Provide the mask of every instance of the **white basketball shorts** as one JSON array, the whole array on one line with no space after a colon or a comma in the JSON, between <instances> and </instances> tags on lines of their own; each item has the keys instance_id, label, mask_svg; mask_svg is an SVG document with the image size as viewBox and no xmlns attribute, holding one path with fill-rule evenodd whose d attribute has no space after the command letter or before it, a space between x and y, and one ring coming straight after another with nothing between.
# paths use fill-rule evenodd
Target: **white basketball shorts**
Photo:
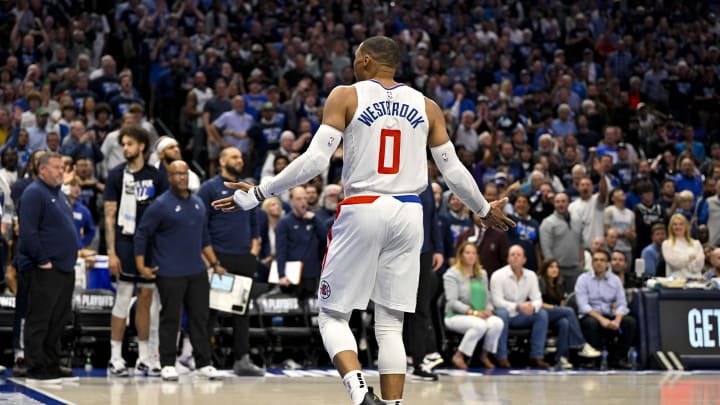
<instances>
[{"instance_id":1,"label":"white basketball shorts","mask_svg":"<svg viewBox=\"0 0 720 405\"><path fill-rule=\"evenodd\" d=\"M419 259L424 236L422 204L417 195L387 196L362 196L347 197L338 207L335 221L328 235L328 244L318 291L319 307L346 313L356 309L366 310L370 298L376 303L399 311L414 312L419 278Z\"/></svg>"}]
</instances>

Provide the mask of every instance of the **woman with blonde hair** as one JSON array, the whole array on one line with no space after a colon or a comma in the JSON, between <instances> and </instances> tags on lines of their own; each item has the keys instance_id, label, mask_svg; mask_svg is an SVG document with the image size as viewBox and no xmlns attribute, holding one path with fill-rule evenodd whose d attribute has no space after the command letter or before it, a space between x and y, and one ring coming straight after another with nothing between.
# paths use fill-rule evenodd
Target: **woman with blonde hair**
<instances>
[{"instance_id":1,"label":"woman with blonde hair","mask_svg":"<svg viewBox=\"0 0 720 405\"><path fill-rule=\"evenodd\" d=\"M690 233L690 226L688 221L684 215L680 214L674 214L671 218L668 227L668 238L662 244L662 255L666 263L666 276L680 278L701 278L705 256L702 246L698 240L691 238Z\"/></svg>"},{"instance_id":2,"label":"woman with blonde hair","mask_svg":"<svg viewBox=\"0 0 720 405\"><path fill-rule=\"evenodd\" d=\"M271 263L274 259L276 254L275 231L278 221L283 217L284 213L281 201L278 197L273 196L264 200L261 207L262 213L258 213L258 225L261 238L261 250L259 259L261 263L269 268Z\"/></svg>"},{"instance_id":3,"label":"woman with blonde hair","mask_svg":"<svg viewBox=\"0 0 720 405\"><path fill-rule=\"evenodd\" d=\"M477 248L473 243L463 242L457 248L455 265L446 272L443 277L446 300L444 324L450 330L463 334L461 342L452 359L453 364L460 369L468 369L466 358L471 358L480 339L485 338L480 359L486 369L492 369L496 366L489 360L488 353L495 353L498 347L498 343L503 327L503 321L493 314L493 309L490 298L489 286L487 273L482 268L479 261Z\"/></svg>"}]
</instances>

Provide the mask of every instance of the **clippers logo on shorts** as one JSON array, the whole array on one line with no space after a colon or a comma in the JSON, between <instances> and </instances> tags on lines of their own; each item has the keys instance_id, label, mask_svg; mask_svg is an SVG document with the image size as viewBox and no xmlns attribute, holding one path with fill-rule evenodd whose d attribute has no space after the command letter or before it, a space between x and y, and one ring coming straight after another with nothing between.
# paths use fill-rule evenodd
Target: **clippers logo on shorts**
<instances>
[{"instance_id":1,"label":"clippers logo on shorts","mask_svg":"<svg viewBox=\"0 0 720 405\"><path fill-rule=\"evenodd\" d=\"M326 280L322 280L320 284L320 295L322 299L326 299L330 297L331 293L331 289L329 284Z\"/></svg>"},{"instance_id":2,"label":"clippers logo on shorts","mask_svg":"<svg viewBox=\"0 0 720 405\"><path fill-rule=\"evenodd\" d=\"M155 187L152 179L145 179L147 180L133 181L129 181L125 183L125 194L134 194L137 202L145 201L154 197L155 193Z\"/></svg>"}]
</instances>

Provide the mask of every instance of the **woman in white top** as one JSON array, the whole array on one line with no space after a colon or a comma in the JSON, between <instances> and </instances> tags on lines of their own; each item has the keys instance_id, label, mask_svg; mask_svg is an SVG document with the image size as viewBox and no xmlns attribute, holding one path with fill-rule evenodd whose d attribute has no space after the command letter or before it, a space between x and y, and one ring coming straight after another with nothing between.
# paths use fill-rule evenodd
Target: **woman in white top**
<instances>
[{"instance_id":1,"label":"woman in white top","mask_svg":"<svg viewBox=\"0 0 720 405\"><path fill-rule=\"evenodd\" d=\"M635 223L635 216L633 211L625 207L626 199L625 192L620 188L615 188L610 193L609 198L612 205L605 208L604 215L604 229L606 234L611 228L616 230L619 236L614 249L625 253L628 263L631 263L631 259L632 247L636 238Z\"/></svg>"},{"instance_id":2,"label":"woman in white top","mask_svg":"<svg viewBox=\"0 0 720 405\"><path fill-rule=\"evenodd\" d=\"M666 264L666 277L702 278L701 273L705 259L704 251L699 241L691 238L690 233L690 227L686 218L681 214L674 214L671 218L668 228L668 239L662 243L662 254Z\"/></svg>"}]
</instances>

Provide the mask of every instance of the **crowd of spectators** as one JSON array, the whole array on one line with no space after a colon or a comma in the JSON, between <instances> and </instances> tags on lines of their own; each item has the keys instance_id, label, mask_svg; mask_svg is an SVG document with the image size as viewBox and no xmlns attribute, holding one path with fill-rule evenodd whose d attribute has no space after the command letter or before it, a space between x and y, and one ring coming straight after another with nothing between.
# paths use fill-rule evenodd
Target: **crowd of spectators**
<instances>
[{"instance_id":1,"label":"crowd of spectators","mask_svg":"<svg viewBox=\"0 0 720 405\"><path fill-rule=\"evenodd\" d=\"M12 195L14 183L31 173L27 164L33 151L57 151L66 157L66 183L75 201L85 205L93 224L83 215L83 233L102 226L102 192L107 171L124 161L117 129L140 124L155 138L165 135L176 138L182 155L202 180L217 174L220 150L233 145L243 153L242 177L258 183L274 175L305 150L322 118L323 105L332 87L353 83L352 54L363 39L378 34L395 38L403 53L397 79L421 91L444 109L448 129L462 162L472 173L489 201L509 195L507 208L519 225L506 234L479 231L461 201L448 193L442 179L431 163L429 175L443 222L444 255L449 266L455 263L455 246L465 240L476 242L481 264L489 274L506 264L509 245L522 245L529 270L537 270L544 259L556 259L567 292L573 291L575 278L590 267L593 252L602 249L623 254L610 265L628 287L634 282L636 259L644 259L646 275L719 275L711 263L711 249L720 245L720 23L711 2L597 1L355 1L132 0L118 3L86 0L0 0L0 190L3 196L2 230L5 238L2 255L11 257L16 196ZM307 206L324 220L331 217L341 196L342 149L338 150L327 172L307 187ZM284 210L291 211L289 194L269 214L271 235ZM684 255L675 242L701 247L681 259L695 263L689 267L663 254ZM268 264L277 253L274 241L263 241L262 264ZM83 247L104 251L102 231L83 241ZM575 241L569 251L558 236ZM150 163L159 164L153 149Z\"/></svg>"}]
</instances>

